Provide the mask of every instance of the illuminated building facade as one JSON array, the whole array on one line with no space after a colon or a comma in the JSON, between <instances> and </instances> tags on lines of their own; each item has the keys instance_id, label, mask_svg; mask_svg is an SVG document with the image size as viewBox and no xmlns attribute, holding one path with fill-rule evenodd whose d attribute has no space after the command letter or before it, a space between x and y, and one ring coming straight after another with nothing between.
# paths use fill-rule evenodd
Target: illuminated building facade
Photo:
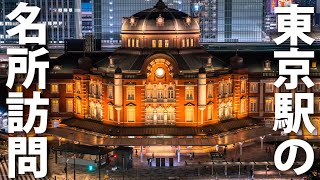
<instances>
[{"instance_id":1,"label":"illuminated building facade","mask_svg":"<svg viewBox=\"0 0 320 180\"><path fill-rule=\"evenodd\" d=\"M272 127L274 120L274 93L286 91L282 87L278 90L273 84L278 76L276 61L262 59L258 67L253 70L246 67L244 59L237 54L229 59L227 63L219 61L200 46L200 40L199 19L191 17L183 12L169 8L160 0L154 8L144 10L123 19L121 36L122 40L121 47L109 55L103 52L93 52L85 54L67 53L52 62L47 89L42 91L42 96L50 98L49 116L50 120L49 126L57 127L62 120L73 118L77 124L92 122L100 122L99 126L108 125L114 127L196 127L204 128L209 126L206 133L210 134L212 129L217 125L231 120L236 122L248 118L261 119L267 127ZM311 118L318 130L313 134L318 136L320 111L320 100L317 95L320 90L319 72L315 61L311 67L311 76L316 85L310 89L299 83L297 92L314 92L316 97L315 115ZM30 96L33 90L36 90L36 83L26 91L18 82L14 90L26 92L26 96ZM298 132L304 135L311 135Z\"/></svg>"}]
</instances>

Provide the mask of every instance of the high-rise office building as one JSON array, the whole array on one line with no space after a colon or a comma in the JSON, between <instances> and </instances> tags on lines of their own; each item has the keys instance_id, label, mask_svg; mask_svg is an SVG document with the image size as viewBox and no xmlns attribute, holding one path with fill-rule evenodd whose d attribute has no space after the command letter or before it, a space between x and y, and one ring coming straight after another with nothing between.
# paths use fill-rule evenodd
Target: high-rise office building
<instances>
[{"instance_id":1,"label":"high-rise office building","mask_svg":"<svg viewBox=\"0 0 320 180\"><path fill-rule=\"evenodd\" d=\"M47 25L47 41L50 43L63 43L65 39L76 39L82 37L81 28L81 0L0 0L0 7L2 11L0 14L0 21L1 26L0 31L0 35L1 43L9 44L18 42L18 36L9 37L5 31L19 24L15 21L10 22L6 15L8 14L14 9L15 9L19 2L25 2L32 6L37 6L41 9L36 21ZM31 33L36 33L35 31Z\"/></svg>"},{"instance_id":2,"label":"high-rise office building","mask_svg":"<svg viewBox=\"0 0 320 180\"><path fill-rule=\"evenodd\" d=\"M93 16L92 1L90 0L82 0L81 8L82 18L82 35L85 36L93 33Z\"/></svg>"},{"instance_id":3,"label":"high-rise office building","mask_svg":"<svg viewBox=\"0 0 320 180\"><path fill-rule=\"evenodd\" d=\"M264 40L263 27L263 0L217 0L217 42L260 42Z\"/></svg>"},{"instance_id":4,"label":"high-rise office building","mask_svg":"<svg viewBox=\"0 0 320 180\"><path fill-rule=\"evenodd\" d=\"M152 8L158 0L129 0L131 1L125 0L93 0L94 34L95 38L102 40L102 43L120 43L121 41L120 35L122 23L122 18L130 16L144 9ZM173 8L183 12L190 13L190 5L189 0L162 0L169 8Z\"/></svg>"},{"instance_id":5,"label":"high-rise office building","mask_svg":"<svg viewBox=\"0 0 320 180\"><path fill-rule=\"evenodd\" d=\"M191 0L191 15L194 17L199 17L199 22L201 33L201 42L216 42L217 40L217 0Z\"/></svg>"},{"instance_id":6,"label":"high-rise office building","mask_svg":"<svg viewBox=\"0 0 320 180\"><path fill-rule=\"evenodd\" d=\"M199 23L201 31L201 42L260 42L265 40L265 36L263 32L263 24L264 0L191 0L191 13L193 17L197 16L201 19Z\"/></svg>"}]
</instances>

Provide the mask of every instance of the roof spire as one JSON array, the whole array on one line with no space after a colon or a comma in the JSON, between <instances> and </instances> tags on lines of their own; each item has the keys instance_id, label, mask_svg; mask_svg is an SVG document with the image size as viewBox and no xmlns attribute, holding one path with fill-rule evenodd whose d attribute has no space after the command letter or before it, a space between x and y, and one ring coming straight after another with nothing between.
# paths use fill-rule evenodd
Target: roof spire
<instances>
[{"instance_id":1,"label":"roof spire","mask_svg":"<svg viewBox=\"0 0 320 180\"><path fill-rule=\"evenodd\" d=\"M163 1L161 0L159 0L155 6L153 7L159 9L163 9L167 8L167 7Z\"/></svg>"}]
</instances>

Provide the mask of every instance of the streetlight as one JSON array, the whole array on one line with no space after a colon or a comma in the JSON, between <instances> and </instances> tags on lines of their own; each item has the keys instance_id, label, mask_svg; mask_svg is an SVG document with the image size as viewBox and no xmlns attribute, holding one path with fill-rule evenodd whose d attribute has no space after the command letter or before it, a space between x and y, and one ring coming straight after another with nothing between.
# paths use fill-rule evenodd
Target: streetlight
<instances>
[{"instance_id":1,"label":"streetlight","mask_svg":"<svg viewBox=\"0 0 320 180\"><path fill-rule=\"evenodd\" d=\"M74 159L73 157L74 161L73 164L74 162L74 180L76 180L76 174L75 170L76 166L76 162L75 147L75 134L73 133L69 133L73 135L73 153Z\"/></svg>"}]
</instances>

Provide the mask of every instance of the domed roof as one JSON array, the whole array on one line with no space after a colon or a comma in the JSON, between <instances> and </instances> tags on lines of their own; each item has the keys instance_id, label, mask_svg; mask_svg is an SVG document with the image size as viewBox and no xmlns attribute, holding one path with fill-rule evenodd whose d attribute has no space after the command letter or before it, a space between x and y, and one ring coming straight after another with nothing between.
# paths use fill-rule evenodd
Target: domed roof
<instances>
[{"instance_id":1,"label":"domed roof","mask_svg":"<svg viewBox=\"0 0 320 180\"><path fill-rule=\"evenodd\" d=\"M243 58L237 54L236 55L230 58L230 66L233 67L241 67L243 64Z\"/></svg>"},{"instance_id":2,"label":"domed roof","mask_svg":"<svg viewBox=\"0 0 320 180\"><path fill-rule=\"evenodd\" d=\"M160 33L177 33L177 32L181 33L185 32L188 33L192 32L196 33L200 33L198 21L198 18L192 18L187 14L183 12L179 11L175 9L168 8L162 0L159 0L157 4L153 8L144 10L137 13L129 17L123 18L122 33L135 33L139 34L152 33L155 31L159 34L159 31L164 31Z\"/></svg>"}]
</instances>

